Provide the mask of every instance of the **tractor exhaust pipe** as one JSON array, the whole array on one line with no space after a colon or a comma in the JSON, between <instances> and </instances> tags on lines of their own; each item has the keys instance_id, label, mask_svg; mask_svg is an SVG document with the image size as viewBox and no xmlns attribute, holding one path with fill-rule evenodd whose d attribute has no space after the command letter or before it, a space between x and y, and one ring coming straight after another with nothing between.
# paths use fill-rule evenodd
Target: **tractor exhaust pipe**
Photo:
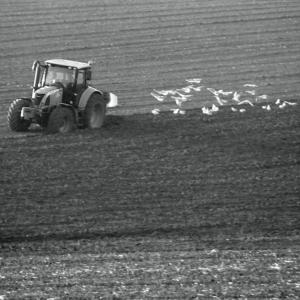
<instances>
[{"instance_id":1,"label":"tractor exhaust pipe","mask_svg":"<svg viewBox=\"0 0 300 300\"><path fill-rule=\"evenodd\" d=\"M41 74L43 70L44 67L45 69L45 64L42 62L36 60L35 62L34 60L32 67L32 71L35 72L33 84L32 89L32 99L34 96L35 91L39 88L40 78Z\"/></svg>"}]
</instances>

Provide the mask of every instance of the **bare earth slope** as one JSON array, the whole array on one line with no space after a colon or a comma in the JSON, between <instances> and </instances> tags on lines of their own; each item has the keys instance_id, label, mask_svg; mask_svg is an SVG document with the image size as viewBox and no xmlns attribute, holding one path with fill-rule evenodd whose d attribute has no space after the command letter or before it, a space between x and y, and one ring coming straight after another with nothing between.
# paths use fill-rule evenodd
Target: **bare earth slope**
<instances>
[{"instance_id":1,"label":"bare earth slope","mask_svg":"<svg viewBox=\"0 0 300 300\"><path fill-rule=\"evenodd\" d=\"M294 108L266 112L257 107L247 114L236 114L226 107L217 115L207 117L202 115L200 110L189 111L185 116L175 116L170 112L155 116L142 114L123 117L110 116L102 130L79 130L69 135L43 135L38 131L35 136L4 138L1 142L1 211L0 220L1 268L0 275L4 295L23 298L24 295L43 296L110 296L114 294L124 298L168 297L184 299L203 295L204 299L214 296L223 297L265 297L294 296L298 290L299 258L299 105Z\"/></svg>"},{"instance_id":2,"label":"bare earth slope","mask_svg":"<svg viewBox=\"0 0 300 300\"><path fill-rule=\"evenodd\" d=\"M295 299L299 289L299 163L300 67L299 36L300 4L298 0L269 1L263 0L160 1L156 0L65 1L0 0L0 68L0 299L57 299L80 298L137 299L158 298L167 299L282 298ZM6 127L6 116L9 103L14 98L29 95L32 82L31 65L33 60L58 57L83 61L95 60L93 82L96 87L115 92L119 97L120 107L112 111L101 131L78 130L68 135L46 135L37 128L28 133L12 133ZM298 101L298 105L283 108L271 103L271 111L263 110L259 104L246 108L246 113L232 112L227 105L212 116L203 115L200 109L188 110L184 116L166 112L156 115L139 113L151 111L158 103L150 94L154 90L172 89L184 85L187 78L202 78L203 85L216 89L238 90L244 83L258 84L259 94L267 94L271 102L278 98ZM213 103L208 93L200 92L192 99L195 107Z\"/></svg>"}]
</instances>

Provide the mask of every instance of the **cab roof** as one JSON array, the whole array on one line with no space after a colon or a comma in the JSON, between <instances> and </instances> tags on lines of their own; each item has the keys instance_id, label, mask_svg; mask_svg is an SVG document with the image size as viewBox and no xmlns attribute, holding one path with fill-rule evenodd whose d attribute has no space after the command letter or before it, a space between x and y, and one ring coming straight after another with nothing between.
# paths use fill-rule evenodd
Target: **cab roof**
<instances>
[{"instance_id":1,"label":"cab roof","mask_svg":"<svg viewBox=\"0 0 300 300\"><path fill-rule=\"evenodd\" d=\"M80 69L84 69L91 68L91 66L90 64L76 61L61 59L51 59L44 62L47 64L60 66Z\"/></svg>"}]
</instances>

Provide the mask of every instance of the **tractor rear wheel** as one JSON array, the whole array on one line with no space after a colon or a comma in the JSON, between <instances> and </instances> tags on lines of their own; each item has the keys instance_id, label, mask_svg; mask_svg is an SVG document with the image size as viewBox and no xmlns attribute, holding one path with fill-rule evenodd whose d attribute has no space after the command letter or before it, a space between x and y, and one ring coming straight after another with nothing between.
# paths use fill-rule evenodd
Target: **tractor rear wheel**
<instances>
[{"instance_id":1,"label":"tractor rear wheel","mask_svg":"<svg viewBox=\"0 0 300 300\"><path fill-rule=\"evenodd\" d=\"M11 104L9 108L7 118L10 129L14 131L26 131L29 127L31 124L31 120L24 120L21 116L21 112L23 107L28 107L32 106L30 100L26 99L15 99Z\"/></svg>"},{"instance_id":2,"label":"tractor rear wheel","mask_svg":"<svg viewBox=\"0 0 300 300\"><path fill-rule=\"evenodd\" d=\"M106 110L106 103L104 99L100 94L94 93L90 98L87 103L84 113L84 126L93 129L100 128L103 124L105 118Z\"/></svg>"},{"instance_id":3,"label":"tractor rear wheel","mask_svg":"<svg viewBox=\"0 0 300 300\"><path fill-rule=\"evenodd\" d=\"M70 132L74 129L75 125L75 119L73 111L69 108L60 106L57 106L51 113L49 117L47 128L47 132L50 133L66 133Z\"/></svg>"}]
</instances>

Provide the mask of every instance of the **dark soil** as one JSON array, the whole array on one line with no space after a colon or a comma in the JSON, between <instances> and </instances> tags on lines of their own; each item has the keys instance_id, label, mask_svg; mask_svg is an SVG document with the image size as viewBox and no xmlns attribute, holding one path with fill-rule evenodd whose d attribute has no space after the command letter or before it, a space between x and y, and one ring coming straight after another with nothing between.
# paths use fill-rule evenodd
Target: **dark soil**
<instances>
[{"instance_id":1,"label":"dark soil","mask_svg":"<svg viewBox=\"0 0 300 300\"><path fill-rule=\"evenodd\" d=\"M2 295L14 297L82 296L91 298L105 296L140 299L150 297L174 298L245 297L294 297L299 287L299 156L299 105L281 110L274 107L269 113L257 106L243 114L231 112L227 106L214 116L203 116L200 110L192 110L182 117L168 112L154 115L108 116L102 130L79 130L67 135L47 135L37 130L28 133L12 135L1 139L1 221L0 226Z\"/></svg>"},{"instance_id":2,"label":"dark soil","mask_svg":"<svg viewBox=\"0 0 300 300\"><path fill-rule=\"evenodd\" d=\"M185 1L173 0L129 1L67 0L61 1L1 0L0 79L0 299L227 299L296 299L300 293L299 278L300 247L299 242L299 151L300 40L299 36L300 4L298 0L261 0L245 1L235 0ZM61 58L83 61L94 60L92 86L118 94L120 106L110 111L104 127L100 130L79 130L67 135L48 135L33 126L28 133L13 133L8 130L6 118L9 105L15 98L30 96L33 77L31 67L33 60ZM205 116L197 109L187 111L186 115L173 115L170 111L156 115L133 113L150 112L154 107L169 111L175 101L160 104L150 95L151 91L182 88L188 78L203 78L201 85L218 90L238 91L247 83L257 84L257 95L268 95L271 111L262 110L259 104L243 113L232 113L229 106L213 116ZM193 96L190 107L210 106L215 99L207 89ZM278 99L298 101L298 105L281 109L273 103Z\"/></svg>"}]
</instances>

